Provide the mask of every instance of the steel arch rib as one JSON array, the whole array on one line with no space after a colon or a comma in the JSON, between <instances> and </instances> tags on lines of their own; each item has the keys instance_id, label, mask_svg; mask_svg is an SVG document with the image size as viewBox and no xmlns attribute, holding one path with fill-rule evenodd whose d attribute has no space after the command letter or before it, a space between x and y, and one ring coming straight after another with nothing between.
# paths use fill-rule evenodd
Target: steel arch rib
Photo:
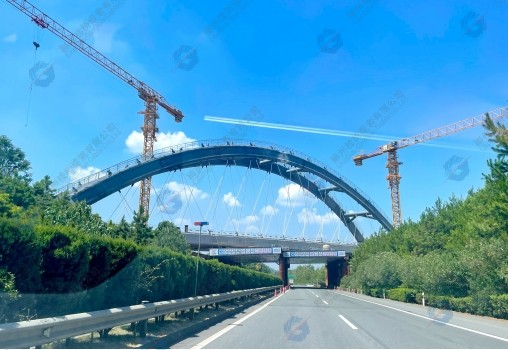
<instances>
[{"instance_id":1,"label":"steel arch rib","mask_svg":"<svg viewBox=\"0 0 508 350\"><path fill-rule=\"evenodd\" d=\"M391 230L392 226L388 220L374 204L343 178L335 174L326 167L295 151L287 150L281 150L279 146L269 145L264 147L256 145L252 141L245 144L239 144L235 142L221 140L219 141L201 141L156 151L152 159L144 161L139 157L131 159L72 183L63 188L59 192L67 191L73 200L85 200L88 204L92 204L114 193L145 178L166 172L208 165L223 165L252 167L254 163L258 169L270 172L287 179L303 187L325 203L343 222L358 242L363 241L363 237L352 220L344 216L345 212L337 202L325 192L323 195L315 184L302 174L311 173L335 186L337 191L344 192L362 206L376 220L387 230ZM271 163L277 166L277 171L273 171ZM298 171L290 172L286 170L299 168ZM261 159L266 162L260 164Z\"/></svg>"}]
</instances>

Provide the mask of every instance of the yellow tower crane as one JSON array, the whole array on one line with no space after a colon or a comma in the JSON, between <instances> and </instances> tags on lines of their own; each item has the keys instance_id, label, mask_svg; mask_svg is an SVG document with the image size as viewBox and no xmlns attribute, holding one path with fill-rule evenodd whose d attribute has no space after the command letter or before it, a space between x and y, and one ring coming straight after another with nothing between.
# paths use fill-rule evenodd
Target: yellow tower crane
<instances>
[{"instance_id":1,"label":"yellow tower crane","mask_svg":"<svg viewBox=\"0 0 508 350\"><path fill-rule=\"evenodd\" d=\"M361 167L363 160L387 153L388 157L387 165L388 171L387 179L389 183L389 187L391 192L393 227L396 228L402 223L402 219L399 186L401 177L399 173L399 166L403 163L398 161L397 150L403 148L425 142L442 137L467 129L481 125L485 122L486 116L489 115L491 119L495 121L508 116L508 107L503 107L487 113L465 119L455 123L434 129L417 135L412 137L394 141L379 147L374 151L370 153L353 156L354 164Z\"/></svg>"},{"instance_id":2,"label":"yellow tower crane","mask_svg":"<svg viewBox=\"0 0 508 350\"><path fill-rule=\"evenodd\" d=\"M176 122L181 122L184 116L181 111L169 105L161 94L132 75L85 42L26 0L5 0L30 18L36 24L43 29L47 29L67 43L104 68L137 90L139 97L145 102L145 109L138 114L144 114L144 121L142 129L144 138L144 143L142 156L144 161L150 159L153 155L153 151L157 130L156 121L159 117L157 111L157 104L164 109L170 114L174 116ZM151 176L141 181L140 187L139 208L140 212L148 218L149 212L150 193L151 185Z\"/></svg>"}]
</instances>

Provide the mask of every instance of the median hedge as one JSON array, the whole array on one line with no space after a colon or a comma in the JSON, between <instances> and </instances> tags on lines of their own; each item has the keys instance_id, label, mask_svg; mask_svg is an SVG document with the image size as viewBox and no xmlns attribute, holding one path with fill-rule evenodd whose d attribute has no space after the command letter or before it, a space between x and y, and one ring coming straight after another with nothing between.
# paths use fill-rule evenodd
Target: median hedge
<instances>
[{"instance_id":1,"label":"median hedge","mask_svg":"<svg viewBox=\"0 0 508 350\"><path fill-rule=\"evenodd\" d=\"M107 237L90 236L73 228L58 226L35 226L12 219L0 218L0 271L4 271L2 276L13 276L0 279L15 284L15 288L19 295L13 299L12 294L4 293L0 296L1 313L0 322L43 317L132 305L147 300L151 302L181 298L194 295L196 276L196 258L178 253L168 249L151 246L140 246L130 241ZM215 260L199 259L197 295L226 292L233 290L262 287L281 284L280 279L273 275L223 264Z\"/></svg>"},{"instance_id":2,"label":"median hedge","mask_svg":"<svg viewBox=\"0 0 508 350\"><path fill-rule=\"evenodd\" d=\"M493 317L504 319L508 319L508 294L495 295L481 294L465 297L456 297L429 295L425 294L425 306L432 307L460 312ZM400 287L391 289L385 291L385 298L404 302L422 304L422 294L413 289L404 287ZM383 290L374 288L365 290L365 294L380 298L383 298Z\"/></svg>"}]
</instances>

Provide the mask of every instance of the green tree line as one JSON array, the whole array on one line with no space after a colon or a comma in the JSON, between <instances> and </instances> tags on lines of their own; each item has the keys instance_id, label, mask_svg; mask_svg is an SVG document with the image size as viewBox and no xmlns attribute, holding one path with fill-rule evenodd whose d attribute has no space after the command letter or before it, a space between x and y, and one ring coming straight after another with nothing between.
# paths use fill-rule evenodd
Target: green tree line
<instances>
[{"instance_id":1,"label":"green tree line","mask_svg":"<svg viewBox=\"0 0 508 350\"><path fill-rule=\"evenodd\" d=\"M409 302L421 302L423 291L429 305L496 317L508 318L508 167L507 163L508 149L508 134L504 126L487 118L486 131L497 157L487 162L491 173L485 175L485 186L475 191L470 190L466 198L462 199L454 197L445 202L438 198L433 207L426 209L417 222L409 220L403 223L400 227L389 232L381 231L368 239L355 250L350 265L351 274L341 279L341 287L356 289L375 296L383 296Z\"/></svg>"},{"instance_id":2,"label":"green tree line","mask_svg":"<svg viewBox=\"0 0 508 350\"><path fill-rule=\"evenodd\" d=\"M145 216L135 212L132 222L127 222L124 218L118 223L106 222L98 215L93 213L90 206L83 202L73 202L66 196L56 197L49 176L39 181L33 181L30 172L30 164L21 150L15 147L7 137L0 135L0 323L131 305L147 300L151 302L181 298L194 295L196 275L196 258L190 254L189 246L179 229L171 222L163 221L153 228L148 225ZM197 295L281 284L280 278L258 266L249 266L245 268L223 264L215 260L199 260Z\"/></svg>"},{"instance_id":3,"label":"green tree line","mask_svg":"<svg viewBox=\"0 0 508 350\"><path fill-rule=\"evenodd\" d=\"M291 269L287 272L294 276L294 284L299 285L303 285L310 284L318 286L326 286L325 275L325 268L324 266L317 268L314 265L308 264L305 265L298 265L295 269Z\"/></svg>"}]
</instances>

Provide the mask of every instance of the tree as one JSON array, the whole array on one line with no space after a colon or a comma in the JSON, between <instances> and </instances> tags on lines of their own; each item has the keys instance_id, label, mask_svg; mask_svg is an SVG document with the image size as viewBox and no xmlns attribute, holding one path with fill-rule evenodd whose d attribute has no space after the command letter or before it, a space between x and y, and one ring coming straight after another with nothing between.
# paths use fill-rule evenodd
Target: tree
<instances>
[{"instance_id":1,"label":"tree","mask_svg":"<svg viewBox=\"0 0 508 350\"><path fill-rule=\"evenodd\" d=\"M308 264L310 265L300 265L294 270L290 270L289 272L295 274L295 284L315 284L320 282L324 284L325 280L325 270L324 266L315 270L315 266Z\"/></svg>"},{"instance_id":2,"label":"tree","mask_svg":"<svg viewBox=\"0 0 508 350\"><path fill-rule=\"evenodd\" d=\"M5 217L13 217L21 213L22 210L21 207L17 206L11 202L9 195L6 193L0 193L0 217L4 216Z\"/></svg>"},{"instance_id":3,"label":"tree","mask_svg":"<svg viewBox=\"0 0 508 350\"><path fill-rule=\"evenodd\" d=\"M133 231L133 237L137 244L146 245L150 243L153 239L154 235L152 228L148 226L148 218L143 212L141 207L139 213L134 210L134 215L133 220L131 224L131 228Z\"/></svg>"},{"instance_id":4,"label":"tree","mask_svg":"<svg viewBox=\"0 0 508 350\"><path fill-rule=\"evenodd\" d=\"M155 245L162 247L166 247L173 250L178 252L185 253L189 251L190 247L184 236L181 232L179 228L171 222L167 221L163 221L158 224L157 228L153 230L153 235L154 237L152 241Z\"/></svg>"},{"instance_id":5,"label":"tree","mask_svg":"<svg viewBox=\"0 0 508 350\"><path fill-rule=\"evenodd\" d=\"M5 193L9 195L11 202L15 205L26 209L34 203L33 190L28 179L22 177L6 176L7 177L0 176L0 193Z\"/></svg>"},{"instance_id":6,"label":"tree","mask_svg":"<svg viewBox=\"0 0 508 350\"><path fill-rule=\"evenodd\" d=\"M489 136L489 140L496 144L492 148L497 154L496 160L489 160L488 163L491 170L490 177L486 177L492 181L499 180L506 180L506 176L508 175L508 165L507 161L508 153L508 132L505 126L499 122L494 123L487 112L486 116L485 127L487 131L487 136Z\"/></svg>"},{"instance_id":7,"label":"tree","mask_svg":"<svg viewBox=\"0 0 508 350\"><path fill-rule=\"evenodd\" d=\"M270 267L263 263L247 263L242 265L243 268L251 269L256 271L265 273L278 275L279 274L278 271L276 271L270 268Z\"/></svg>"},{"instance_id":8,"label":"tree","mask_svg":"<svg viewBox=\"0 0 508 350\"><path fill-rule=\"evenodd\" d=\"M15 300L19 298L19 294L15 287L15 276L11 273L0 267L0 322L3 323L8 322L14 315L16 311L12 310L11 303Z\"/></svg>"},{"instance_id":9,"label":"tree","mask_svg":"<svg viewBox=\"0 0 508 350\"><path fill-rule=\"evenodd\" d=\"M503 224L500 230L504 232L508 232L508 163L507 159L508 155L508 132L505 126L498 122L495 124L487 114L485 126L490 140L496 144L492 149L497 153L496 159L487 161L491 173L485 176L487 187L491 189L494 197L491 199L494 205L492 214Z\"/></svg>"},{"instance_id":10,"label":"tree","mask_svg":"<svg viewBox=\"0 0 508 350\"><path fill-rule=\"evenodd\" d=\"M45 207L41 205L41 218L43 223L54 225L58 225L74 227L82 231L95 235L110 235L108 226L98 214L92 213L91 206L82 201L78 202L72 202L68 199L64 198L56 198L56 199L49 201Z\"/></svg>"},{"instance_id":11,"label":"tree","mask_svg":"<svg viewBox=\"0 0 508 350\"><path fill-rule=\"evenodd\" d=\"M29 162L26 160L24 152L20 149L16 147L12 144L11 140L4 135L0 135L0 177L16 177L23 178L29 181L31 179L29 171L31 167Z\"/></svg>"},{"instance_id":12,"label":"tree","mask_svg":"<svg viewBox=\"0 0 508 350\"><path fill-rule=\"evenodd\" d=\"M118 224L116 225L112 223L110 224L112 228L111 233L113 237L117 237L118 238L134 240L133 233L133 231L129 223L126 221L124 216L122 216L122 218Z\"/></svg>"},{"instance_id":13,"label":"tree","mask_svg":"<svg viewBox=\"0 0 508 350\"><path fill-rule=\"evenodd\" d=\"M54 198L55 194L55 190L51 188L52 183L53 183L49 176L46 175L44 178L34 183L32 187L33 189L33 194L35 201L36 205L42 205L42 206L46 205Z\"/></svg>"}]
</instances>

